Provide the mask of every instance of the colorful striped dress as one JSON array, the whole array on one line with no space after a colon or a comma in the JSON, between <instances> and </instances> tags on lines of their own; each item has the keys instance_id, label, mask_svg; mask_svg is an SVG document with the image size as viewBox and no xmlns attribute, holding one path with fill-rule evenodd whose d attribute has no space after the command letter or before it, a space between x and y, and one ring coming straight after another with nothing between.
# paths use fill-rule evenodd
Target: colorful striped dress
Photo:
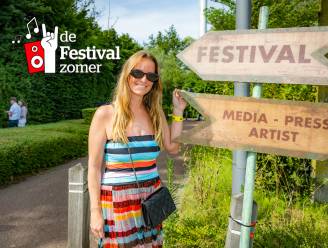
<instances>
[{"instance_id":1,"label":"colorful striped dress","mask_svg":"<svg viewBox=\"0 0 328 248\"><path fill-rule=\"evenodd\" d=\"M103 217L105 222L104 228L105 238L99 240L98 247L107 248L157 248L162 247L163 239L162 226L160 225L152 229L145 227L142 215L141 202L141 198L145 198L150 194L160 187L161 183L157 169L156 160L160 152L159 146L155 139L154 135L143 135L139 136L132 136L128 137L129 142L128 145L123 143L115 142L108 140L105 145L105 156L106 168L101 180L101 202ZM130 147L131 154L139 184L140 190L138 187L129 154L128 147Z\"/></svg>"}]
</instances>

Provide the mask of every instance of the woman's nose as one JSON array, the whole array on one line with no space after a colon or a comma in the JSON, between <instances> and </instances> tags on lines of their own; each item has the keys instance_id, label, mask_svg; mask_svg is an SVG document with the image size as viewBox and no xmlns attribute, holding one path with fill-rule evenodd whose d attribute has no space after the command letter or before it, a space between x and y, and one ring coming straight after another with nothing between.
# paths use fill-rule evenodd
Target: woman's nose
<instances>
[{"instance_id":1,"label":"woman's nose","mask_svg":"<svg viewBox=\"0 0 328 248\"><path fill-rule=\"evenodd\" d=\"M142 82L147 83L148 81L147 77L146 79L146 75L145 73L141 79Z\"/></svg>"}]
</instances>

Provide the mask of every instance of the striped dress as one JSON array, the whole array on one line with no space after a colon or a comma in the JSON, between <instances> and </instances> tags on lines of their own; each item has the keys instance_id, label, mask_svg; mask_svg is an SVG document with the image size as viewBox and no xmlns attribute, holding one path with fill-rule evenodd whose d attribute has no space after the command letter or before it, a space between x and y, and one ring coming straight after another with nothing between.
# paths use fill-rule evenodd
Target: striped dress
<instances>
[{"instance_id":1,"label":"striped dress","mask_svg":"<svg viewBox=\"0 0 328 248\"><path fill-rule=\"evenodd\" d=\"M128 145L123 143L115 142L108 140L105 145L105 156L106 168L101 180L101 202L103 217L105 222L104 228L105 238L99 240L98 247L107 248L161 248L163 241L162 226L160 225L152 229L145 227L142 215L141 202L141 198L145 198L161 186L161 183L157 169L156 160L160 152L159 146L155 139L154 135L143 135L139 136L132 136L128 137L129 142ZM128 150L129 146L140 188L138 189L133 168Z\"/></svg>"}]
</instances>

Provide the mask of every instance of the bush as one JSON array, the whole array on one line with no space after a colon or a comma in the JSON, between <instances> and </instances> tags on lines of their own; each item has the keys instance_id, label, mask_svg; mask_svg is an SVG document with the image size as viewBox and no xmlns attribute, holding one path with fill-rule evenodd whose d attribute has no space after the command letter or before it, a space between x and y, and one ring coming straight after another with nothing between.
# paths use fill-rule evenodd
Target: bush
<instances>
[{"instance_id":1,"label":"bush","mask_svg":"<svg viewBox=\"0 0 328 248\"><path fill-rule=\"evenodd\" d=\"M277 195L281 193L285 195L288 199L292 200L301 197L308 197L312 194L314 185L314 180L311 176L312 170L311 160L291 157L282 156L278 156L270 154L258 154L257 159L257 170L256 187L264 190L275 191Z\"/></svg>"},{"instance_id":2,"label":"bush","mask_svg":"<svg viewBox=\"0 0 328 248\"><path fill-rule=\"evenodd\" d=\"M25 128L18 128L4 129L0 130L0 185L8 184L16 178L26 174L38 172L40 169L57 165L73 158L84 156L87 152L87 143L88 125L83 124L81 120L77 120L73 121L64 121L50 124L29 126Z\"/></svg>"},{"instance_id":3,"label":"bush","mask_svg":"<svg viewBox=\"0 0 328 248\"><path fill-rule=\"evenodd\" d=\"M89 124L91 124L91 121L95 112L97 108L84 108L86 109L82 109L82 116L84 120L84 123Z\"/></svg>"},{"instance_id":4,"label":"bush","mask_svg":"<svg viewBox=\"0 0 328 248\"><path fill-rule=\"evenodd\" d=\"M0 128L8 127L7 126L8 116L4 109L1 109L0 107Z\"/></svg>"},{"instance_id":5,"label":"bush","mask_svg":"<svg viewBox=\"0 0 328 248\"><path fill-rule=\"evenodd\" d=\"M224 247L228 223L230 204L232 169L231 153L226 150L199 146L195 146L187 152L188 179L182 190L176 194L179 198L178 212L167 220L164 224L165 247L187 248L194 247L211 248ZM277 195L269 191L264 190L257 185L254 194L254 199L258 204L258 217L255 234L254 247L301 247L305 248L320 247L328 247L327 237L328 233L328 204L313 204L310 198L303 198L299 197L296 201L292 202L282 194Z\"/></svg>"}]
</instances>

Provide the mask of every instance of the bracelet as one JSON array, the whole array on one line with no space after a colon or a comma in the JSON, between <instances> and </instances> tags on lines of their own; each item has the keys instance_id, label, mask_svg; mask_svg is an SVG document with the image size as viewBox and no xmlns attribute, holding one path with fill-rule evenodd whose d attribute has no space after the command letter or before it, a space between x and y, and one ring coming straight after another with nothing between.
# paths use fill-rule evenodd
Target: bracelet
<instances>
[{"instance_id":1,"label":"bracelet","mask_svg":"<svg viewBox=\"0 0 328 248\"><path fill-rule=\"evenodd\" d=\"M182 122L183 120L183 116L179 116L172 114L172 120L176 122Z\"/></svg>"}]
</instances>

